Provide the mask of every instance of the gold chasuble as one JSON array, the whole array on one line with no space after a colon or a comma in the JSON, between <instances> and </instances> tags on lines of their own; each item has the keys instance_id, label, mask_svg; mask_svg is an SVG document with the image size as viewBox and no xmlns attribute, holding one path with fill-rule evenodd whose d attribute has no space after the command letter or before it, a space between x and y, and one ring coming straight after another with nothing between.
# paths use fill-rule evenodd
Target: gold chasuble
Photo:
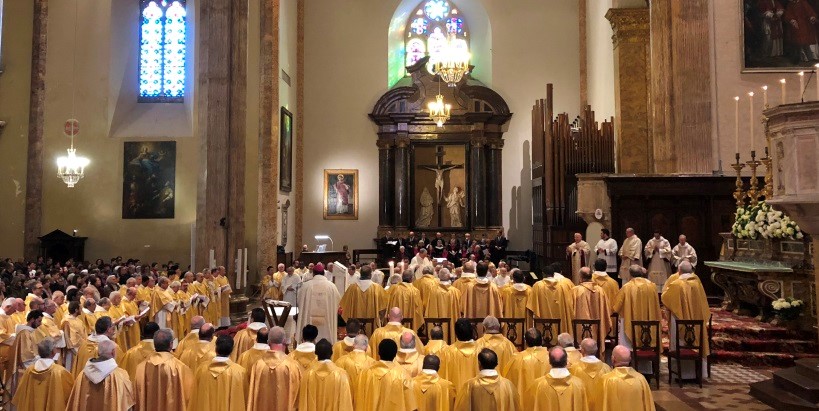
<instances>
[{"instance_id":1,"label":"gold chasuble","mask_svg":"<svg viewBox=\"0 0 819 411\"><path fill-rule=\"evenodd\" d=\"M434 275L430 274L424 274L419 278L411 284L420 292L421 300L424 305L423 309L426 310L426 304L432 291L439 285L439 281Z\"/></svg>"},{"instance_id":2,"label":"gold chasuble","mask_svg":"<svg viewBox=\"0 0 819 411\"><path fill-rule=\"evenodd\" d=\"M353 411L353 406L349 378L346 372L328 360L323 360L313 365L303 376L299 392L299 411Z\"/></svg>"},{"instance_id":3,"label":"gold chasuble","mask_svg":"<svg viewBox=\"0 0 819 411\"><path fill-rule=\"evenodd\" d=\"M655 411L655 406L650 387L644 376L635 370L629 367L616 367L613 371L605 375L601 381L602 389L602 406L598 409L604 411Z\"/></svg>"},{"instance_id":4,"label":"gold chasuble","mask_svg":"<svg viewBox=\"0 0 819 411\"><path fill-rule=\"evenodd\" d=\"M503 376L513 382L517 389L520 396L522 397L526 390L536 379L541 377L548 373L551 368L549 361L549 352L547 348L543 347L530 347L525 350L514 355L503 372Z\"/></svg>"},{"instance_id":5,"label":"gold chasuble","mask_svg":"<svg viewBox=\"0 0 819 411\"><path fill-rule=\"evenodd\" d=\"M140 323L136 321L134 322L127 322L123 324L117 336L117 343L120 344L123 349L129 349L137 345L140 340ZM124 297L121 303L125 315L135 317L139 315L139 309L135 301L131 301L125 298Z\"/></svg>"},{"instance_id":6,"label":"gold chasuble","mask_svg":"<svg viewBox=\"0 0 819 411\"><path fill-rule=\"evenodd\" d=\"M505 318L521 318L527 320L527 324L529 323L528 319L527 303L532 293L532 289L529 285L521 283L516 283L500 288L502 307L502 311Z\"/></svg>"},{"instance_id":7,"label":"gold chasuble","mask_svg":"<svg viewBox=\"0 0 819 411\"><path fill-rule=\"evenodd\" d=\"M136 372L136 379L134 383L135 396L137 405L135 411L186 411L193 395L193 373L187 366L168 352L158 352L139 365ZM199 395L204 395L200 391Z\"/></svg>"},{"instance_id":8,"label":"gold chasuble","mask_svg":"<svg viewBox=\"0 0 819 411\"><path fill-rule=\"evenodd\" d=\"M387 303L385 291L382 286L369 280L359 280L348 287L343 296L339 304L342 310L341 314L343 319L347 321L351 318L374 318L374 327L379 327L381 324L381 316L380 312L387 309L386 303Z\"/></svg>"},{"instance_id":9,"label":"gold chasuble","mask_svg":"<svg viewBox=\"0 0 819 411\"><path fill-rule=\"evenodd\" d=\"M478 365L477 356L480 350L478 343L474 341L458 341L442 350L440 357L441 362L440 373L441 377L453 383L457 392L464 383L478 374Z\"/></svg>"},{"instance_id":10,"label":"gold chasuble","mask_svg":"<svg viewBox=\"0 0 819 411\"><path fill-rule=\"evenodd\" d=\"M342 357L336 362L338 366L346 371L350 379L351 394L354 396L357 391L358 381L362 372L367 369L377 361L363 351L359 350L355 350L350 353Z\"/></svg>"},{"instance_id":11,"label":"gold chasuble","mask_svg":"<svg viewBox=\"0 0 819 411\"><path fill-rule=\"evenodd\" d=\"M191 294L180 289L175 294L171 291L178 308L172 314L172 328L176 337L178 338L185 335L189 332L190 325L193 314L190 303Z\"/></svg>"},{"instance_id":12,"label":"gold chasuble","mask_svg":"<svg viewBox=\"0 0 819 411\"><path fill-rule=\"evenodd\" d=\"M333 344L333 348L332 361L336 362L343 356L353 351L353 344L354 338L347 336L341 340Z\"/></svg>"},{"instance_id":13,"label":"gold chasuble","mask_svg":"<svg viewBox=\"0 0 819 411\"><path fill-rule=\"evenodd\" d=\"M183 337L179 339L177 346L173 354L178 358L180 358L182 354L188 350L192 344L197 343L199 339L198 329L190 332ZM179 338L179 336L176 337Z\"/></svg>"},{"instance_id":14,"label":"gold chasuble","mask_svg":"<svg viewBox=\"0 0 819 411\"><path fill-rule=\"evenodd\" d=\"M250 372L257 361L263 358L268 357L272 355L272 351L269 350L269 346L265 344L260 343L256 343L252 348L244 352L239 358L238 364L248 371L248 378Z\"/></svg>"},{"instance_id":15,"label":"gold chasuble","mask_svg":"<svg viewBox=\"0 0 819 411\"><path fill-rule=\"evenodd\" d=\"M220 314L220 321L219 326L229 326L230 324L229 318L230 314L230 296L233 291L229 284L229 281L226 275L218 275L215 280L220 290L220 306L219 310ZM226 324L224 319L226 319L227 323Z\"/></svg>"},{"instance_id":16,"label":"gold chasuble","mask_svg":"<svg viewBox=\"0 0 819 411\"><path fill-rule=\"evenodd\" d=\"M413 388L418 411L427 411L452 410L455 399L455 388L452 383L444 379L440 378L436 371L428 370L423 370L420 374L413 379Z\"/></svg>"},{"instance_id":17,"label":"gold chasuble","mask_svg":"<svg viewBox=\"0 0 819 411\"><path fill-rule=\"evenodd\" d=\"M571 322L574 312L574 302L571 288L568 281L563 281L553 278L545 278L536 283L533 287L532 294L527 307L533 314L535 318L554 319L561 319L560 332L570 332L572 327Z\"/></svg>"},{"instance_id":18,"label":"gold chasuble","mask_svg":"<svg viewBox=\"0 0 819 411\"><path fill-rule=\"evenodd\" d=\"M476 275L473 273L463 273L461 277L455 280L452 284L452 286L459 290L462 296L464 295L467 289L470 285L475 283L476 279Z\"/></svg>"},{"instance_id":19,"label":"gold chasuble","mask_svg":"<svg viewBox=\"0 0 819 411\"><path fill-rule=\"evenodd\" d=\"M417 409L411 379L401 366L393 362L377 361L360 375L355 397L355 410L360 411L413 411Z\"/></svg>"},{"instance_id":20,"label":"gold chasuble","mask_svg":"<svg viewBox=\"0 0 819 411\"><path fill-rule=\"evenodd\" d=\"M412 328L418 330L423 324L424 319L423 314L423 305L421 295L418 289L411 284L402 282L391 286L386 308L399 307L406 318L411 318L413 322Z\"/></svg>"},{"instance_id":21,"label":"gold chasuble","mask_svg":"<svg viewBox=\"0 0 819 411\"><path fill-rule=\"evenodd\" d=\"M242 353L250 349L256 342L257 332L263 328L267 328L266 323L256 322L248 324L247 328L239 331L234 338L234 348L230 355L232 361L237 362Z\"/></svg>"},{"instance_id":22,"label":"gold chasuble","mask_svg":"<svg viewBox=\"0 0 819 411\"><path fill-rule=\"evenodd\" d=\"M571 411L589 411L585 388L582 381L579 378L572 376L564 369L565 374L558 377L551 376L558 370L553 368L550 373L537 379L532 385L527 388L523 397L523 405L525 410L548 410Z\"/></svg>"},{"instance_id":23,"label":"gold chasuble","mask_svg":"<svg viewBox=\"0 0 819 411\"><path fill-rule=\"evenodd\" d=\"M153 340L148 339L142 341L136 346L126 352L120 367L126 370L132 382L135 380L137 366L151 356L156 353L153 343Z\"/></svg>"},{"instance_id":24,"label":"gold chasuble","mask_svg":"<svg viewBox=\"0 0 819 411\"><path fill-rule=\"evenodd\" d=\"M0 310L0 378L4 381L8 381L11 372L12 364L12 347L13 341L12 336L15 332L15 325L13 319L2 310Z\"/></svg>"},{"instance_id":25,"label":"gold chasuble","mask_svg":"<svg viewBox=\"0 0 819 411\"><path fill-rule=\"evenodd\" d=\"M461 301L462 293L456 288L447 282L439 284L431 290L428 298L425 303L426 308L425 313L425 318L449 318L450 322L449 327L444 327L444 340L447 341L447 336L451 336L450 342L455 339L454 330L454 325L457 319L461 317Z\"/></svg>"},{"instance_id":26,"label":"gold chasuble","mask_svg":"<svg viewBox=\"0 0 819 411\"><path fill-rule=\"evenodd\" d=\"M688 275L684 274L669 284L662 296L662 301L665 307L669 309L674 319L685 320L703 320L703 327L706 327L709 319L711 315L704 289L701 282L697 276L692 274ZM708 356L710 351L707 338L702 343L704 355ZM697 334L695 342L699 343L699 339Z\"/></svg>"},{"instance_id":27,"label":"gold chasuble","mask_svg":"<svg viewBox=\"0 0 819 411\"><path fill-rule=\"evenodd\" d=\"M218 293L219 287L218 283L215 280L204 280L204 285L206 293L205 296L210 299L210 300L207 306L204 310L203 315L205 317L206 321L217 326L220 324L221 300L221 294Z\"/></svg>"},{"instance_id":28,"label":"gold chasuble","mask_svg":"<svg viewBox=\"0 0 819 411\"><path fill-rule=\"evenodd\" d=\"M462 300L463 310L465 318L484 318L488 316L502 317L500 294L496 285L488 279L484 277L478 279L467 287Z\"/></svg>"},{"instance_id":29,"label":"gold chasuble","mask_svg":"<svg viewBox=\"0 0 819 411\"><path fill-rule=\"evenodd\" d=\"M53 359L40 359L27 369L20 380L17 389L11 402L15 406L17 411L64 411L74 383L74 379L70 372L60 365L55 363Z\"/></svg>"},{"instance_id":30,"label":"gold chasuble","mask_svg":"<svg viewBox=\"0 0 819 411\"><path fill-rule=\"evenodd\" d=\"M415 349L400 349L393 361L398 364L413 378L419 374L423 368L423 361L425 356Z\"/></svg>"},{"instance_id":31,"label":"gold chasuble","mask_svg":"<svg viewBox=\"0 0 819 411\"><path fill-rule=\"evenodd\" d=\"M376 329L373 333L369 341L371 354L376 360L380 359L378 352L378 346L380 342L387 339L391 339L400 347L399 339L404 332L410 332L415 336L416 342L416 348L420 352L425 352L425 347L417 335L416 332L405 327L401 323L395 322L389 322L384 326Z\"/></svg>"},{"instance_id":32,"label":"gold chasuble","mask_svg":"<svg viewBox=\"0 0 819 411\"><path fill-rule=\"evenodd\" d=\"M634 338L631 325L631 320L644 321L661 321L661 314L656 285L647 279L637 276L623 286L612 305L612 311L619 313L622 324L621 329L621 333L627 337L629 341L633 342ZM652 333L652 344L654 344L653 337Z\"/></svg>"},{"instance_id":33,"label":"gold chasuble","mask_svg":"<svg viewBox=\"0 0 819 411\"><path fill-rule=\"evenodd\" d=\"M98 342L109 339L104 335L91 335L79 345L72 367L72 374L78 376L82 371L89 359L98 357ZM121 348L117 344L115 351L115 359L118 364L122 364L125 355Z\"/></svg>"},{"instance_id":34,"label":"gold chasuble","mask_svg":"<svg viewBox=\"0 0 819 411\"><path fill-rule=\"evenodd\" d=\"M216 357L213 361L200 367L194 374L194 392L188 409L192 411L245 411L248 386L248 377L244 368L224 357Z\"/></svg>"},{"instance_id":35,"label":"gold chasuble","mask_svg":"<svg viewBox=\"0 0 819 411\"><path fill-rule=\"evenodd\" d=\"M296 349L289 354L288 356L296 362L301 368L302 372L304 372L317 362L317 357L315 353L315 345L311 343L303 343L298 345Z\"/></svg>"},{"instance_id":36,"label":"gold chasuble","mask_svg":"<svg viewBox=\"0 0 819 411\"><path fill-rule=\"evenodd\" d=\"M281 352L276 351L273 355L262 359L253 366L250 376L249 394L247 404L247 411L290 410L297 410L299 389L302 376L301 367L293 360Z\"/></svg>"},{"instance_id":37,"label":"gold chasuble","mask_svg":"<svg viewBox=\"0 0 819 411\"><path fill-rule=\"evenodd\" d=\"M41 321L41 325L35 330L35 334L34 339L36 344L42 341L46 338L51 338L58 345L58 341L62 341L61 329L57 326L53 317L46 313L44 313Z\"/></svg>"},{"instance_id":38,"label":"gold chasuble","mask_svg":"<svg viewBox=\"0 0 819 411\"><path fill-rule=\"evenodd\" d=\"M504 370L514 354L518 352L516 347L504 334L493 334L487 333L477 340L480 349L487 348L495 352L498 358L497 370Z\"/></svg>"},{"instance_id":39,"label":"gold chasuble","mask_svg":"<svg viewBox=\"0 0 819 411\"><path fill-rule=\"evenodd\" d=\"M595 358L594 360L582 359L574 365L569 367L571 375L580 379L583 383L586 391L589 410L598 410L602 409L603 391L602 381L604 376L610 372L611 368L605 363Z\"/></svg>"},{"instance_id":40,"label":"gold chasuble","mask_svg":"<svg viewBox=\"0 0 819 411\"><path fill-rule=\"evenodd\" d=\"M196 370L201 365L209 361L215 357L215 345L214 341L205 341L199 340L194 343L188 345L183 353L178 357L184 364L188 366L190 370Z\"/></svg>"},{"instance_id":41,"label":"gold chasuble","mask_svg":"<svg viewBox=\"0 0 819 411\"><path fill-rule=\"evenodd\" d=\"M125 370L118 368L115 359L111 359L100 362L89 362L74 382L66 411L116 411L131 410L135 405L135 400L133 387Z\"/></svg>"},{"instance_id":42,"label":"gold chasuble","mask_svg":"<svg viewBox=\"0 0 819 411\"><path fill-rule=\"evenodd\" d=\"M467 381L463 386L458 389L454 410L457 411L513 411L522 410L519 394L511 381L498 375L495 370L482 370L478 376ZM539 410L548 408L529 408L529 410Z\"/></svg>"},{"instance_id":43,"label":"gold chasuble","mask_svg":"<svg viewBox=\"0 0 819 411\"><path fill-rule=\"evenodd\" d=\"M449 345L443 340L429 340L425 346L425 355L436 355L440 357L440 352Z\"/></svg>"},{"instance_id":44,"label":"gold chasuble","mask_svg":"<svg viewBox=\"0 0 819 411\"><path fill-rule=\"evenodd\" d=\"M580 268L590 266L590 261L591 249L588 243L582 240L578 242L574 242L567 247L567 256L571 262L571 279L574 284L579 284L581 281Z\"/></svg>"},{"instance_id":45,"label":"gold chasuble","mask_svg":"<svg viewBox=\"0 0 819 411\"><path fill-rule=\"evenodd\" d=\"M581 320L600 320L600 328L597 333L598 339L599 355L601 355L605 349L605 338L609 333L613 326L611 317L612 313L607 297L603 289L593 282L585 282L573 288L574 304L575 308L574 315L574 319ZM581 340L581 335L576 335L575 340ZM574 334L576 330L572 329L570 334Z\"/></svg>"}]
</instances>

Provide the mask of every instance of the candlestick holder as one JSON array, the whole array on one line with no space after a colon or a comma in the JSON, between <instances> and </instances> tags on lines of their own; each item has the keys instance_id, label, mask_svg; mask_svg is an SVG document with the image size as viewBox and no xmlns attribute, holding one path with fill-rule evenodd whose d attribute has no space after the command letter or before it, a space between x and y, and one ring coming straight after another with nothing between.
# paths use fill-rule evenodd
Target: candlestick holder
<instances>
[{"instance_id":1,"label":"candlestick holder","mask_svg":"<svg viewBox=\"0 0 819 411\"><path fill-rule=\"evenodd\" d=\"M763 124L766 140L766 146L764 152L766 156L760 160L765 165L766 169L764 180L765 184L763 191L763 195L766 200L771 199L773 195L772 160L769 154L771 143L771 137L768 131L768 117L763 115Z\"/></svg>"},{"instance_id":2,"label":"candlestick holder","mask_svg":"<svg viewBox=\"0 0 819 411\"><path fill-rule=\"evenodd\" d=\"M750 167L752 176L751 175L750 186L747 195L751 206L756 206L758 203L760 192L758 189L757 173L757 169L762 163L756 159L756 155L755 151L751 151L751 160L745 163Z\"/></svg>"},{"instance_id":3,"label":"candlestick holder","mask_svg":"<svg viewBox=\"0 0 819 411\"><path fill-rule=\"evenodd\" d=\"M745 195L743 191L743 184L741 176L742 171L746 164L740 162L740 154L736 153L735 157L736 159L736 163L731 165L736 172L736 189L734 192L733 196L735 199L737 208L741 208L744 204Z\"/></svg>"}]
</instances>

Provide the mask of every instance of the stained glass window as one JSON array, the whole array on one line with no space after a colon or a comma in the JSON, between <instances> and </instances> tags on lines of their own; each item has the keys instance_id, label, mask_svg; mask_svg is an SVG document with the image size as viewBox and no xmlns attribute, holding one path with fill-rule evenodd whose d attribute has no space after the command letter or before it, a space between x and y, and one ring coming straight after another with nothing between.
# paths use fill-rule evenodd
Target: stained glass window
<instances>
[{"instance_id":1,"label":"stained glass window","mask_svg":"<svg viewBox=\"0 0 819 411\"><path fill-rule=\"evenodd\" d=\"M182 102L184 97L186 76L185 68L186 58L186 0L140 0L140 49L139 72L139 102Z\"/></svg>"},{"instance_id":2,"label":"stained glass window","mask_svg":"<svg viewBox=\"0 0 819 411\"><path fill-rule=\"evenodd\" d=\"M407 22L406 31L407 35L404 46L405 65L409 67L425 56L430 56L430 65L435 62L436 56L443 51L448 40L454 40L458 48L469 49L467 25L463 17L449 0L425 0L416 7Z\"/></svg>"}]
</instances>

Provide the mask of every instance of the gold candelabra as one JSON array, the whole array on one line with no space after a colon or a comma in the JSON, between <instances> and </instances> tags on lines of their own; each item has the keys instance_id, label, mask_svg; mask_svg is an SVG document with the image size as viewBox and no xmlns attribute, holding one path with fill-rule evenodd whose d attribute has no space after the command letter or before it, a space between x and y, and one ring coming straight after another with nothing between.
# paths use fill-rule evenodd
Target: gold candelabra
<instances>
[{"instance_id":1,"label":"gold candelabra","mask_svg":"<svg viewBox=\"0 0 819 411\"><path fill-rule=\"evenodd\" d=\"M768 117L763 115L763 125L765 134L766 142L764 153L765 153L765 157L760 159L766 168L765 176L764 178L765 186L762 194L766 200L772 199L773 193L772 163L772 159L769 154L771 147L771 137L768 131Z\"/></svg>"},{"instance_id":2,"label":"gold candelabra","mask_svg":"<svg viewBox=\"0 0 819 411\"><path fill-rule=\"evenodd\" d=\"M736 163L731 165L736 172L736 189L733 196L735 198L737 207L738 208L742 207L744 203L745 194L743 192L742 171L746 164L740 162L740 154L737 152L735 156L736 160Z\"/></svg>"},{"instance_id":3,"label":"gold candelabra","mask_svg":"<svg viewBox=\"0 0 819 411\"><path fill-rule=\"evenodd\" d=\"M762 163L756 159L756 153L753 149L751 152L751 160L746 163L751 169L751 174L750 186L747 195L751 206L757 206L761 192L758 189L757 173L757 169Z\"/></svg>"}]
</instances>

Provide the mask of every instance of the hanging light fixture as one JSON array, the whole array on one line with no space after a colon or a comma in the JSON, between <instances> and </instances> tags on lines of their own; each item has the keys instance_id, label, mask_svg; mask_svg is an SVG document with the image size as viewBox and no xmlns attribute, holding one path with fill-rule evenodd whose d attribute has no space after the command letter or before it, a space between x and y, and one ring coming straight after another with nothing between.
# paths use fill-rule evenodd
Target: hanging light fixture
<instances>
[{"instance_id":1,"label":"hanging light fixture","mask_svg":"<svg viewBox=\"0 0 819 411\"><path fill-rule=\"evenodd\" d=\"M439 90L434 102L429 102L428 107L430 113L430 117L437 125L437 127L442 127L444 123L450 118L451 108L451 104L445 104L442 96L440 90L440 80L438 83Z\"/></svg>"},{"instance_id":2,"label":"hanging light fixture","mask_svg":"<svg viewBox=\"0 0 819 411\"><path fill-rule=\"evenodd\" d=\"M446 82L449 87L455 87L469 71L469 66L470 54L468 50L468 46L465 40L456 38L454 35L450 35L442 53L436 59L433 66L433 74L437 74Z\"/></svg>"},{"instance_id":3,"label":"hanging light fixture","mask_svg":"<svg viewBox=\"0 0 819 411\"><path fill-rule=\"evenodd\" d=\"M69 188L73 188L78 181L83 178L85 168L91 161L86 157L78 156L74 147L74 138L79 129L79 125L78 121L74 119L69 119L66 123L64 132L71 138L70 148L67 149L67 156L62 156L57 159L57 174ZM72 115L75 107L76 71L76 51L72 55ZM77 4L78 0L75 0L75 13L74 44L76 48L77 28Z\"/></svg>"}]
</instances>

